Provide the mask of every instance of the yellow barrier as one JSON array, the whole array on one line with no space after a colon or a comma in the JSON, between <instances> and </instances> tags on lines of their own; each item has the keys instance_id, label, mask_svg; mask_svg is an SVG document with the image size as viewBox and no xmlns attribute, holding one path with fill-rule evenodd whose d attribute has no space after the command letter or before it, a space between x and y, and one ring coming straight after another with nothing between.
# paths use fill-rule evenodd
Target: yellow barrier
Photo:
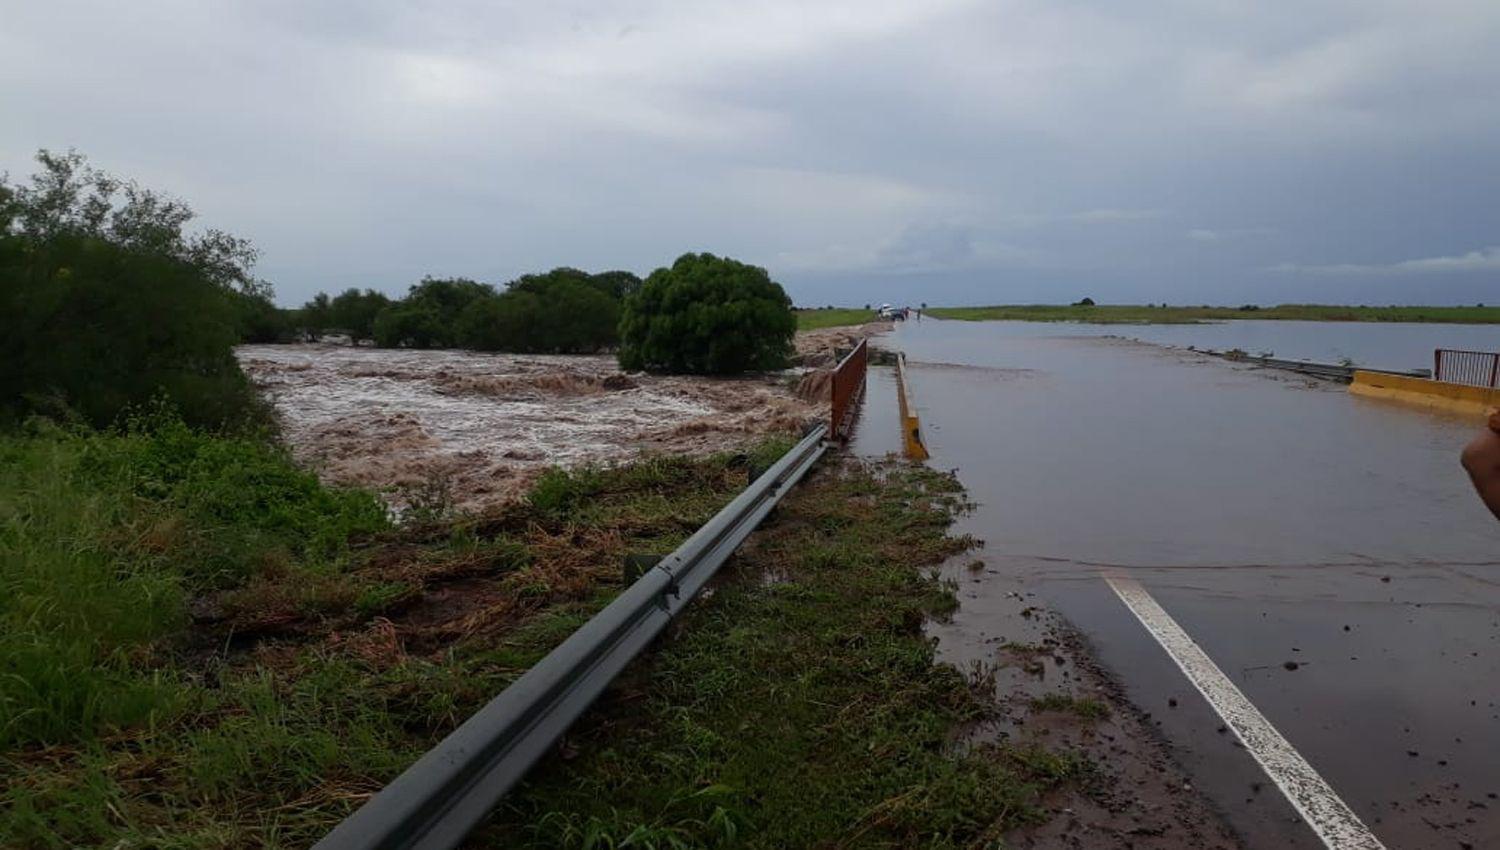
<instances>
[{"instance_id":1,"label":"yellow barrier","mask_svg":"<svg viewBox=\"0 0 1500 850\"><path fill-rule=\"evenodd\" d=\"M908 458L915 460L927 460L929 455L921 436L920 425L915 409L914 403L908 400L909 388L905 377L904 354L898 354L896 368L901 423L905 453Z\"/></svg>"},{"instance_id":2,"label":"yellow barrier","mask_svg":"<svg viewBox=\"0 0 1500 850\"><path fill-rule=\"evenodd\" d=\"M1349 388L1351 393L1374 398L1387 399L1460 413L1483 414L1491 407L1500 407L1500 388L1491 388L1436 381L1427 379L1356 370Z\"/></svg>"}]
</instances>

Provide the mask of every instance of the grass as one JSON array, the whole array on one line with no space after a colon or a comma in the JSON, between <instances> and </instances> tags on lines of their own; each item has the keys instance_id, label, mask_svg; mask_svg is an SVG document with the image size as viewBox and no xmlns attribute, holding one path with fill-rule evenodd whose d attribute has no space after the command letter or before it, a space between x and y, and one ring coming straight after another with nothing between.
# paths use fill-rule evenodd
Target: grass
<instances>
[{"instance_id":1,"label":"grass","mask_svg":"<svg viewBox=\"0 0 1500 850\"><path fill-rule=\"evenodd\" d=\"M1094 720L1101 719L1108 716L1109 710L1106 704L1094 698L1078 697L1060 693L1051 693L1032 700L1031 705L1033 710L1041 712L1055 712L1072 714L1085 719Z\"/></svg>"},{"instance_id":2,"label":"grass","mask_svg":"<svg viewBox=\"0 0 1500 850\"><path fill-rule=\"evenodd\" d=\"M813 330L823 328L864 324L876 319L875 311L869 309L847 308L828 308L799 309L795 311L799 330Z\"/></svg>"},{"instance_id":3,"label":"grass","mask_svg":"<svg viewBox=\"0 0 1500 850\"><path fill-rule=\"evenodd\" d=\"M1190 323L1235 319L1383 322L1500 323L1500 307L1350 306L1286 304L1272 307L1249 305L1238 307L1123 305L1077 306L1067 305L1012 305L1008 306L931 308L927 313L935 318L974 321L997 320L1057 322L1067 321L1110 324Z\"/></svg>"},{"instance_id":4,"label":"grass","mask_svg":"<svg viewBox=\"0 0 1500 850\"><path fill-rule=\"evenodd\" d=\"M1087 767L1071 755L993 746L955 748L955 734L993 708L954 668L936 664L920 626L927 615L953 607L953 593L923 569L968 546L945 532L961 497L952 478L917 467L899 466L883 477L854 466L822 472L793 495L709 599L694 605L668 642L629 675L568 737L569 758L548 762L509 799L476 846L566 847L968 847L994 842L1008 829L1046 818L1038 795L1082 776Z\"/></svg>"},{"instance_id":5,"label":"grass","mask_svg":"<svg viewBox=\"0 0 1500 850\"><path fill-rule=\"evenodd\" d=\"M785 451L787 440L710 458L646 457L631 465L548 473L524 503L481 516L421 516L395 527L371 494L325 488L258 437L207 436L158 413L106 434L41 427L0 437L0 847L306 847L616 596L627 552L669 552L742 488L748 472ZM570 759L552 759L509 801L480 841L541 847L799 846L840 841L849 846L966 846L1044 816L1037 795L1081 776L1086 767L1066 753L954 746L956 735L991 707L955 670L937 664L920 628L924 617L955 602L924 568L968 545L945 531L962 498L952 478L910 466L878 473L852 467L826 471L798 490L736 559L727 579L685 617L569 737Z\"/></svg>"}]
</instances>

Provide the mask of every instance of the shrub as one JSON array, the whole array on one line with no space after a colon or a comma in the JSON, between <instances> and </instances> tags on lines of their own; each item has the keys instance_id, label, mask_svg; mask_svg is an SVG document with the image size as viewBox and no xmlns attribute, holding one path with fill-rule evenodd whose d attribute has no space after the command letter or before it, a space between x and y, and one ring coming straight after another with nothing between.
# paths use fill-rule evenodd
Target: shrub
<instances>
[{"instance_id":1,"label":"shrub","mask_svg":"<svg viewBox=\"0 0 1500 850\"><path fill-rule=\"evenodd\" d=\"M728 374L785 367L797 323L788 297L762 268L705 253L681 255L671 267L654 271L634 296L626 301L620 325L620 363L623 368L706 374Z\"/></svg>"},{"instance_id":2,"label":"shrub","mask_svg":"<svg viewBox=\"0 0 1500 850\"><path fill-rule=\"evenodd\" d=\"M77 153L59 156L42 151L37 157L43 168L26 187L10 187L0 177L0 313L7 323L0 340L0 412L19 418L30 412L72 411L94 425L107 425L126 408L165 391L191 425L218 426L264 415L231 350L245 334L266 338L279 336L268 288L248 274L255 253L246 243L214 230L189 238L181 229L194 215L186 205L91 169Z\"/></svg>"}]
</instances>

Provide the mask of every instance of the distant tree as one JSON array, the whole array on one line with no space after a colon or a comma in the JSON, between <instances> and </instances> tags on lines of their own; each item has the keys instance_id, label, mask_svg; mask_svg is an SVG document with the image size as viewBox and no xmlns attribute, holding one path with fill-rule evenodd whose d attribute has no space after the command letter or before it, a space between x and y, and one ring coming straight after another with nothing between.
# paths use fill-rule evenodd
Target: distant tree
<instances>
[{"instance_id":1,"label":"distant tree","mask_svg":"<svg viewBox=\"0 0 1500 850\"><path fill-rule=\"evenodd\" d=\"M704 253L683 255L669 268L656 269L644 282L636 295L626 301L620 325L621 344L619 358L622 368L694 373L726 374L785 367L797 325L787 293L762 268Z\"/></svg>"},{"instance_id":2,"label":"distant tree","mask_svg":"<svg viewBox=\"0 0 1500 850\"><path fill-rule=\"evenodd\" d=\"M1095 301L1090 297L1085 297L1075 303L1071 306L1095 306Z\"/></svg>"},{"instance_id":3,"label":"distant tree","mask_svg":"<svg viewBox=\"0 0 1500 850\"><path fill-rule=\"evenodd\" d=\"M422 349L447 346L451 326L445 326L439 313L431 304L407 302L396 303L380 312L374 321L372 329L373 339L378 346L390 348L406 347Z\"/></svg>"},{"instance_id":4,"label":"distant tree","mask_svg":"<svg viewBox=\"0 0 1500 850\"><path fill-rule=\"evenodd\" d=\"M498 350L531 353L593 353L616 346L620 313L620 302L592 284L572 279L556 279L544 285L513 287L500 295L473 301L459 319L458 335L462 345L479 350Z\"/></svg>"},{"instance_id":5,"label":"distant tree","mask_svg":"<svg viewBox=\"0 0 1500 850\"><path fill-rule=\"evenodd\" d=\"M477 300L496 297L492 286L464 278L444 279L425 277L421 282L410 287L406 298L385 307L373 319L371 333L377 345L384 347L438 348L457 347L462 344L459 332L460 318L468 307Z\"/></svg>"},{"instance_id":6,"label":"distant tree","mask_svg":"<svg viewBox=\"0 0 1500 850\"><path fill-rule=\"evenodd\" d=\"M240 343L286 343L296 339L290 311L279 309L267 296L235 293L231 299L235 306L236 320Z\"/></svg>"},{"instance_id":7,"label":"distant tree","mask_svg":"<svg viewBox=\"0 0 1500 850\"><path fill-rule=\"evenodd\" d=\"M369 288L362 292L354 288L349 288L329 302L329 322L333 328L347 333L353 341L372 339L375 319L391 303L389 298L382 293Z\"/></svg>"},{"instance_id":8,"label":"distant tree","mask_svg":"<svg viewBox=\"0 0 1500 850\"><path fill-rule=\"evenodd\" d=\"M333 326L333 318L330 298L326 293L320 292L302 306L298 314L297 323L304 337L310 341L314 341Z\"/></svg>"}]
</instances>

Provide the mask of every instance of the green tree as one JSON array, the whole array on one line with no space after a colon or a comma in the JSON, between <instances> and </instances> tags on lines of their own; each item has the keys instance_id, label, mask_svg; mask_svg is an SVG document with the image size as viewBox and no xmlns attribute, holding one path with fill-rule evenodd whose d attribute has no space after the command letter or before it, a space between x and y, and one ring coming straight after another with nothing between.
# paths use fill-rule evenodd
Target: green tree
<instances>
[{"instance_id":1,"label":"green tree","mask_svg":"<svg viewBox=\"0 0 1500 850\"><path fill-rule=\"evenodd\" d=\"M383 310L374 321L372 331L376 345L389 348L406 347L423 349L448 346L451 325L444 325L442 318L431 304L399 302Z\"/></svg>"},{"instance_id":2,"label":"green tree","mask_svg":"<svg viewBox=\"0 0 1500 850\"><path fill-rule=\"evenodd\" d=\"M638 292L625 303L620 326L620 361L622 368L710 374L729 374L785 367L797 325L790 299L762 268L705 253L681 255L670 268L657 269L644 282Z\"/></svg>"},{"instance_id":3,"label":"green tree","mask_svg":"<svg viewBox=\"0 0 1500 850\"><path fill-rule=\"evenodd\" d=\"M297 323L304 337L309 341L314 341L332 327L332 312L330 296L320 291L314 298L305 303L299 312Z\"/></svg>"},{"instance_id":4,"label":"green tree","mask_svg":"<svg viewBox=\"0 0 1500 850\"><path fill-rule=\"evenodd\" d=\"M95 425L108 425L127 407L165 392L190 424L215 426L259 415L261 409L232 352L247 321L243 311L263 312L269 306L269 287L249 273L256 253L247 242L212 229L191 237L182 231L194 215L187 205L89 167L82 155L39 152L40 169L27 185L12 186L0 178L0 311L5 327L0 342L0 410L12 415L69 409Z\"/></svg>"},{"instance_id":5,"label":"green tree","mask_svg":"<svg viewBox=\"0 0 1500 850\"><path fill-rule=\"evenodd\" d=\"M383 293L368 288L363 292L351 287L328 302L329 322L332 327L349 335L353 341L373 339L373 330L376 317L392 303Z\"/></svg>"},{"instance_id":6,"label":"green tree","mask_svg":"<svg viewBox=\"0 0 1500 850\"><path fill-rule=\"evenodd\" d=\"M250 295L235 293L232 298L234 304L240 343L284 343L293 341L296 336L290 312L277 307L268 297L258 294Z\"/></svg>"}]
</instances>

